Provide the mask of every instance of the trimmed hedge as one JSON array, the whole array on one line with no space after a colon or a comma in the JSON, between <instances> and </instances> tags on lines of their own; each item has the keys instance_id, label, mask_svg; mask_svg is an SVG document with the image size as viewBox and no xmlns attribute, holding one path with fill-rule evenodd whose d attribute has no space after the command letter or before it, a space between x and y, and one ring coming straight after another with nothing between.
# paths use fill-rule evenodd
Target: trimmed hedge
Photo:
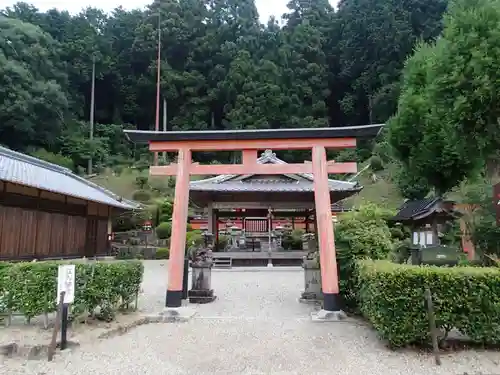
<instances>
[{"instance_id":1,"label":"trimmed hedge","mask_svg":"<svg viewBox=\"0 0 500 375\"><path fill-rule=\"evenodd\" d=\"M122 247L118 248L115 254L115 259L120 260L129 260L136 259L143 260L168 259L169 255L169 248L160 247L156 247L148 246L150 247L142 246L131 246L129 247ZM167 254L165 255L166 251L167 249Z\"/></svg>"},{"instance_id":2,"label":"trimmed hedge","mask_svg":"<svg viewBox=\"0 0 500 375\"><path fill-rule=\"evenodd\" d=\"M168 248L158 248L155 255L155 259L169 259L170 251L170 249Z\"/></svg>"},{"instance_id":3,"label":"trimmed hedge","mask_svg":"<svg viewBox=\"0 0 500 375\"><path fill-rule=\"evenodd\" d=\"M357 262L357 272L359 291L358 296L362 313L372 324L382 338L387 340L392 347L402 347L411 344L425 344L430 342L428 317L424 294L425 287L430 287L435 310L437 327L446 333L454 328L469 338L472 342L485 345L500 345L500 268L417 266L397 264L385 261L362 260Z\"/></svg>"},{"instance_id":4,"label":"trimmed hedge","mask_svg":"<svg viewBox=\"0 0 500 375\"><path fill-rule=\"evenodd\" d=\"M72 316L87 312L92 315L98 310L100 315L112 316L117 309L127 307L136 300L142 280L144 268L142 263L138 261L117 261L113 262L75 262L76 268L75 283L75 301L72 305ZM56 311L58 265L70 263L62 261L59 262L44 262L16 263L0 263L0 314L21 313L28 321L33 317Z\"/></svg>"}]
</instances>

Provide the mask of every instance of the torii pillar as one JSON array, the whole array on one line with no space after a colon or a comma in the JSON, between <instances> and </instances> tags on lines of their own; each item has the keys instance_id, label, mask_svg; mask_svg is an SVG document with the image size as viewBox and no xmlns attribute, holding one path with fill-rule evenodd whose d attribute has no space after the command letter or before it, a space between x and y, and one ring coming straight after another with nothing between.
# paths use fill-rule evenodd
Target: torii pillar
<instances>
[{"instance_id":1,"label":"torii pillar","mask_svg":"<svg viewBox=\"0 0 500 375\"><path fill-rule=\"evenodd\" d=\"M160 176L176 176L174 207L172 219L172 231L166 300L166 308L172 310L182 306L182 281L188 208L190 175L251 174L269 175L307 173L314 175L314 191L322 283L324 298L323 311L316 315L317 320L330 320L332 313L340 312L338 278L328 174L357 173L357 166L355 162L339 163L326 160L326 149L337 149L354 148L358 137L375 137L383 125L369 125L353 127L300 129L212 131L166 132L124 130L130 140L149 144L150 152L178 152L178 163L165 166L151 166L150 175ZM289 164L257 164L257 152L262 149L283 150L312 150L312 162ZM192 151L242 151L242 163L227 165L202 165L192 162Z\"/></svg>"}]
</instances>

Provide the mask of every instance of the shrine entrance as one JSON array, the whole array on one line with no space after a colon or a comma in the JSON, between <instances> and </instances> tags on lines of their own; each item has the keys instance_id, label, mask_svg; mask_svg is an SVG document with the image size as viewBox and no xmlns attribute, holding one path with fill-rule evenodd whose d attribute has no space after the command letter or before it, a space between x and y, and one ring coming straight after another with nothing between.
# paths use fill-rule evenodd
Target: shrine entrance
<instances>
[{"instance_id":1,"label":"shrine entrance","mask_svg":"<svg viewBox=\"0 0 500 375\"><path fill-rule=\"evenodd\" d=\"M264 175L295 174L300 173L313 175L315 216L321 264L322 289L324 297L323 309L329 312L340 311L339 288L331 207L330 188L328 174L349 174L358 172L356 162L343 162L327 161L326 149L356 148L356 140L360 138L374 138L383 126L378 124L363 126L328 128L222 131L190 131L172 132L138 131L129 130L125 131L130 140L140 143L148 143L151 152L177 152L177 163L164 166L150 166L150 174L157 176L176 176L175 194L172 221L172 230L166 299L166 307L173 308L182 306L183 268L188 214L190 179L190 175L220 175L224 174L241 175L251 174ZM312 161L290 164L259 164L257 152L262 149L277 150L312 150ZM216 165L203 165L192 162L192 153L198 151L242 151L242 164ZM274 199L278 202L282 199L278 193Z\"/></svg>"}]
</instances>

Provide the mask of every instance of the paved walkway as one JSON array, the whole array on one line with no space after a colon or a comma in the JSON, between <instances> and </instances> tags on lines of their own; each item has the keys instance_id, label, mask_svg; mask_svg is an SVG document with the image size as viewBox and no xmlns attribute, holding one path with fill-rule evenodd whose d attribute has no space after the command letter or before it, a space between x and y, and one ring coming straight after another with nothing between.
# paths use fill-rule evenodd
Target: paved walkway
<instances>
[{"instance_id":1,"label":"paved walkway","mask_svg":"<svg viewBox=\"0 0 500 375\"><path fill-rule=\"evenodd\" d=\"M59 357L52 363L14 360L0 364L0 373L12 375L24 374L37 375L120 375L233 374L237 375L266 374L339 374L343 375L386 374L402 375L407 374L500 374L500 354L492 352L479 353L472 351L443 356L443 365L436 368L431 355L408 352L392 352L384 348L366 325L352 321L332 323L312 323L309 318L312 307L297 303L303 281L302 269L276 269L242 270L214 270L212 283L219 300L211 304L197 306L197 316L187 323L169 324L154 324L140 327L122 336L98 342L91 346L85 346ZM139 305L145 311L160 311L164 302L166 268L164 263L150 260L146 265L144 293Z\"/></svg>"}]
</instances>

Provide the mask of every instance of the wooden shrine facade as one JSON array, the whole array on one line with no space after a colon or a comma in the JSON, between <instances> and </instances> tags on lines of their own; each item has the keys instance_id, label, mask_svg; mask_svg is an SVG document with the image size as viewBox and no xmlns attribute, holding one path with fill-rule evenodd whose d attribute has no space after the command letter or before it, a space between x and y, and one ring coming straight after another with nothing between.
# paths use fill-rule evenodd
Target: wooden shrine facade
<instances>
[{"instance_id":1,"label":"wooden shrine facade","mask_svg":"<svg viewBox=\"0 0 500 375\"><path fill-rule=\"evenodd\" d=\"M225 232L230 227L245 231L246 236L257 237L263 240L267 237L278 227L286 227L298 229L299 225L307 232L315 232L314 176L310 173L291 173L271 175L246 173L248 174L226 174L202 180L190 181L190 200L192 204L205 210L206 224L206 230L215 235L215 241L218 242L219 232ZM332 207L332 211L342 211L339 201L358 192L362 189L357 183L328 179L328 185L331 202L335 203ZM256 165L264 167L287 166L290 165L278 158L272 150L266 150L256 160ZM352 171L351 162L344 167Z\"/></svg>"}]
</instances>

